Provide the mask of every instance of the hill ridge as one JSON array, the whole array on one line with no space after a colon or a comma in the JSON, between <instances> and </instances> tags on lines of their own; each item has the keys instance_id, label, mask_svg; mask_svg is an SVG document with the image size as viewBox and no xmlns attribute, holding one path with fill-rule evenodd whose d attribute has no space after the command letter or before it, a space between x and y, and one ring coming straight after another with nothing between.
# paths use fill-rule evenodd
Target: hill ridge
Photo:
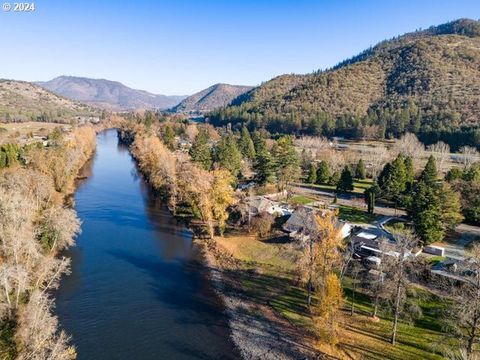
<instances>
[{"instance_id":1,"label":"hill ridge","mask_svg":"<svg viewBox=\"0 0 480 360\"><path fill-rule=\"evenodd\" d=\"M305 75L282 75L264 83L243 96L233 100L231 105L217 110L208 115L213 124L223 125L228 122L247 122L253 127L262 127L273 132L299 133L378 138L401 136L405 131L414 132L432 141L442 138L452 138L454 133L468 129L469 142L480 142L480 89L480 21L461 19L424 30L407 34L382 42L352 58L344 61L330 69Z\"/></svg>"},{"instance_id":2,"label":"hill ridge","mask_svg":"<svg viewBox=\"0 0 480 360\"><path fill-rule=\"evenodd\" d=\"M62 75L48 81L35 83L59 95L105 109L112 110L160 109L166 109L177 104L187 96L171 96L154 94L144 90L134 89L129 87L118 81L103 79L95 79L91 78L67 75Z\"/></svg>"},{"instance_id":3,"label":"hill ridge","mask_svg":"<svg viewBox=\"0 0 480 360\"><path fill-rule=\"evenodd\" d=\"M252 86L234 85L223 83L217 83L192 95L183 100L177 105L169 110L172 112L177 113L183 113L200 115L220 107L228 105L232 100L252 89Z\"/></svg>"},{"instance_id":4,"label":"hill ridge","mask_svg":"<svg viewBox=\"0 0 480 360\"><path fill-rule=\"evenodd\" d=\"M75 122L78 117L99 116L100 112L87 105L77 101L73 101L62 96L57 95L33 83L23 81L7 79L0 79L0 122L46 121L60 122L65 123Z\"/></svg>"}]
</instances>

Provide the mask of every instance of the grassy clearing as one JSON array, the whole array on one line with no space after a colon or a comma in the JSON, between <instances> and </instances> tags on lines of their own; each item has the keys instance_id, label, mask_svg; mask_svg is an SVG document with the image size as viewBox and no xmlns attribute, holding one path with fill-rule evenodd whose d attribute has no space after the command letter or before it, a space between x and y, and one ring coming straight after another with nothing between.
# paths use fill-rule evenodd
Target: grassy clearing
<instances>
[{"instance_id":1,"label":"grassy clearing","mask_svg":"<svg viewBox=\"0 0 480 360\"><path fill-rule=\"evenodd\" d=\"M313 198L301 195L298 195L294 196L289 200L290 204L295 205L305 205L311 203L315 201Z\"/></svg>"},{"instance_id":2,"label":"grassy clearing","mask_svg":"<svg viewBox=\"0 0 480 360\"><path fill-rule=\"evenodd\" d=\"M373 183L371 179L367 179L363 180L357 180L353 181L354 189L351 193L359 194L363 194L366 189L370 187ZM334 192L336 190L336 186L327 184L310 184L306 183L301 185L306 186L307 186L311 187L320 191L330 192Z\"/></svg>"},{"instance_id":3,"label":"grassy clearing","mask_svg":"<svg viewBox=\"0 0 480 360\"><path fill-rule=\"evenodd\" d=\"M286 239L280 240L276 243L270 243L278 239L268 239L261 241L251 234L243 236L221 237L217 238L217 243L234 256L235 258L244 262L248 265L260 265L262 270L271 269L283 269L287 272L294 270L293 258L295 255L288 244Z\"/></svg>"},{"instance_id":4,"label":"grassy clearing","mask_svg":"<svg viewBox=\"0 0 480 360\"><path fill-rule=\"evenodd\" d=\"M355 314L350 317L350 301L352 296L351 281L346 279L344 289L346 299L342 319L338 346L334 348L320 344L319 349L339 358L364 359L396 359L400 360L415 359L442 359L441 350L450 345L453 349L454 344L448 343L441 332L439 315L445 305L434 295L422 289L416 289L416 296L424 315L412 324L400 323L397 346L392 346L389 342L391 323L389 314L379 314L383 317L375 321L370 317L372 306L369 297L359 292L355 292ZM231 236L216 239L218 245L243 264L244 270L236 271L234 275L239 280L244 291L244 295L260 304L266 304L277 314L298 327L300 333L312 333L314 328L306 303L306 291L296 283L295 265L298 254L294 247L284 238L275 238L259 240L253 236Z\"/></svg>"},{"instance_id":5,"label":"grassy clearing","mask_svg":"<svg viewBox=\"0 0 480 360\"><path fill-rule=\"evenodd\" d=\"M366 189L372 186L373 182L373 180L371 179L366 179L362 180L358 180L354 181L353 186L354 184L354 192L361 193L363 193L365 190Z\"/></svg>"},{"instance_id":6,"label":"grassy clearing","mask_svg":"<svg viewBox=\"0 0 480 360\"><path fill-rule=\"evenodd\" d=\"M379 218L379 215L371 214L366 211L357 208L341 205L339 207L339 218L343 220L355 223L370 223L375 220Z\"/></svg>"}]
</instances>

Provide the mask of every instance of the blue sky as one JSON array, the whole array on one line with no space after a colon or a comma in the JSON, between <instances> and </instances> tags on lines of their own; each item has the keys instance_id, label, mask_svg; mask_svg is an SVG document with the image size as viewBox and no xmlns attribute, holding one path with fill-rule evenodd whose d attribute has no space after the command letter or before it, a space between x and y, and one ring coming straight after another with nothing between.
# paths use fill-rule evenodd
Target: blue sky
<instances>
[{"instance_id":1,"label":"blue sky","mask_svg":"<svg viewBox=\"0 0 480 360\"><path fill-rule=\"evenodd\" d=\"M264 0L184 1L180 0L158 1L136 0L127 1L99 0L36 0L34 13L0 12L0 32L3 44L0 55L0 77L24 80L48 80L59 75L73 75L118 80L132 87L162 94L190 94L218 82L247 85L255 85L282 73L305 73L331 66L386 38L462 17L480 19L480 0L402 0L348 1Z\"/></svg>"}]
</instances>

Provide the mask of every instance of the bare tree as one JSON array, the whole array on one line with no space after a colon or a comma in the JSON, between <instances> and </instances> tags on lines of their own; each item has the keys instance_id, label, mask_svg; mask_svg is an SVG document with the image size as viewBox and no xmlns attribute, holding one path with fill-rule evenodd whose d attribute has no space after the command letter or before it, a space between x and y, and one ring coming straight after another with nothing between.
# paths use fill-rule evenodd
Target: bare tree
<instances>
[{"instance_id":1,"label":"bare tree","mask_svg":"<svg viewBox=\"0 0 480 360\"><path fill-rule=\"evenodd\" d=\"M266 212L262 212L262 213L252 219L251 224L251 229L262 238L267 236L271 231L272 227L274 223L274 217L268 213Z\"/></svg>"},{"instance_id":2,"label":"bare tree","mask_svg":"<svg viewBox=\"0 0 480 360\"><path fill-rule=\"evenodd\" d=\"M391 337L391 343L395 345L397 334L399 319L407 300L407 289L410 284L413 271L414 273L415 258L411 253L411 251L418 241L412 232L408 231L394 232L394 244L392 244L389 251L385 253L384 260L386 272L385 281L386 290L390 298L389 305L393 314Z\"/></svg>"},{"instance_id":3,"label":"bare tree","mask_svg":"<svg viewBox=\"0 0 480 360\"><path fill-rule=\"evenodd\" d=\"M395 151L397 155L401 154L406 157L410 157L416 160L421 159L424 155L425 147L418 139L414 134L410 133L406 133L406 134L402 136L399 140L397 140L394 146Z\"/></svg>"},{"instance_id":4,"label":"bare tree","mask_svg":"<svg viewBox=\"0 0 480 360\"><path fill-rule=\"evenodd\" d=\"M189 141L192 142L194 141L199 131L198 128L196 124L190 124L186 127L185 132L185 133Z\"/></svg>"},{"instance_id":5,"label":"bare tree","mask_svg":"<svg viewBox=\"0 0 480 360\"><path fill-rule=\"evenodd\" d=\"M427 151L428 151L435 157L438 170L442 173L445 171L445 167L450 155L450 146L447 144L441 141L438 142L427 147Z\"/></svg>"},{"instance_id":6,"label":"bare tree","mask_svg":"<svg viewBox=\"0 0 480 360\"><path fill-rule=\"evenodd\" d=\"M41 222L41 226L40 230L41 234L40 240L44 242L44 246L50 251L56 252L60 249L66 249L74 244L74 237L80 232L80 222L74 210L57 206L52 206L52 207L44 211Z\"/></svg>"},{"instance_id":7,"label":"bare tree","mask_svg":"<svg viewBox=\"0 0 480 360\"><path fill-rule=\"evenodd\" d=\"M480 158L480 155L476 148L468 146L464 146L460 148L460 153L462 154L461 159L463 164L466 169L468 168Z\"/></svg>"},{"instance_id":8,"label":"bare tree","mask_svg":"<svg viewBox=\"0 0 480 360\"><path fill-rule=\"evenodd\" d=\"M364 275L365 269L361 263L357 260L355 260L350 263L348 274L351 276L352 290L350 302L350 314L352 317L355 311L355 297L357 289L358 286L361 281L361 277Z\"/></svg>"},{"instance_id":9,"label":"bare tree","mask_svg":"<svg viewBox=\"0 0 480 360\"><path fill-rule=\"evenodd\" d=\"M386 148L382 146L378 146L367 150L364 150L362 154L362 158L364 158L370 171L372 178L376 178L379 173L386 163L391 160L392 156L390 152Z\"/></svg>"},{"instance_id":10,"label":"bare tree","mask_svg":"<svg viewBox=\"0 0 480 360\"><path fill-rule=\"evenodd\" d=\"M387 290L385 278L387 269L388 261L386 261L386 253L391 250L391 247L388 240L384 238L379 240L379 246L380 252L377 256L380 260L376 269L371 270L366 278L365 286L367 290L370 294L372 299L373 306L372 315L373 319L377 317L380 303L381 299L387 297Z\"/></svg>"},{"instance_id":11,"label":"bare tree","mask_svg":"<svg viewBox=\"0 0 480 360\"><path fill-rule=\"evenodd\" d=\"M57 287L62 274L68 272L69 260L55 257L59 251L73 244L73 239L79 229L79 222L74 211L63 207L64 191L71 189L78 170L89 157L94 148L95 134L92 128L84 127L73 130L69 137L58 142L56 146L47 150L40 148L27 149L25 157L29 167L11 169L0 172L0 315L16 319L16 338L19 359L73 359L76 353L66 344L68 339L65 333L57 331L57 321L51 314L51 303L47 295L50 289ZM40 246L43 241L47 243L47 247Z\"/></svg>"},{"instance_id":12,"label":"bare tree","mask_svg":"<svg viewBox=\"0 0 480 360\"><path fill-rule=\"evenodd\" d=\"M51 314L52 304L52 300L48 298L46 294L39 291L34 291L31 295L29 301L19 314L18 323L17 340L21 345L18 360L42 360L46 359L59 360L66 360L75 359L76 355L75 349L68 344L70 338L62 331L58 331L58 321L56 317Z\"/></svg>"},{"instance_id":13,"label":"bare tree","mask_svg":"<svg viewBox=\"0 0 480 360\"><path fill-rule=\"evenodd\" d=\"M317 137L311 136L304 136L299 138L295 139L294 144L302 150L304 149L306 150L315 157L319 157L322 153L327 152L331 149L327 138L316 136Z\"/></svg>"}]
</instances>

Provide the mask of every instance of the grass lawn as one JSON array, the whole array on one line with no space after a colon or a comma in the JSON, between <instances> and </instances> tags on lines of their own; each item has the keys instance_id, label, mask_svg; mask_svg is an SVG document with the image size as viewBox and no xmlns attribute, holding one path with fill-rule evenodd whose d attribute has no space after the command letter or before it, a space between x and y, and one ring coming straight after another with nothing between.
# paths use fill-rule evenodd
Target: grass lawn
<instances>
[{"instance_id":1,"label":"grass lawn","mask_svg":"<svg viewBox=\"0 0 480 360\"><path fill-rule=\"evenodd\" d=\"M295 205L305 205L311 203L315 201L315 199L301 195L295 195L297 196L293 196L289 201L290 204Z\"/></svg>"},{"instance_id":2,"label":"grass lawn","mask_svg":"<svg viewBox=\"0 0 480 360\"><path fill-rule=\"evenodd\" d=\"M375 322L371 317L372 307L369 297L359 292L355 292L355 315L350 317L350 303L353 292L351 286L351 281L347 278L344 284L344 293L346 297L345 308L347 314L344 318L345 348L354 348L361 354L361 358L368 358L381 359L385 358L402 360L407 359L443 359L442 352L456 347L451 339L447 339L441 331L440 316L446 305L435 295L423 289L415 288L415 292L419 306L422 310L422 316L411 324L400 322L397 337L397 344L393 347L389 342L392 324L390 315L380 313L382 317Z\"/></svg>"},{"instance_id":3,"label":"grass lawn","mask_svg":"<svg viewBox=\"0 0 480 360\"><path fill-rule=\"evenodd\" d=\"M373 181L370 179L367 179L363 180L356 180L353 182L354 188L353 193L359 194L363 194L365 190L371 186L372 186ZM321 191L332 192L336 189L336 186L332 185L324 184L312 184L304 183L303 185L309 186L316 189Z\"/></svg>"},{"instance_id":4,"label":"grass lawn","mask_svg":"<svg viewBox=\"0 0 480 360\"><path fill-rule=\"evenodd\" d=\"M400 360L415 359L442 359L441 352L447 346L455 348L454 344L449 343L442 334L439 320L444 304L434 295L422 289L417 289L416 293L423 315L411 325L403 322L400 323L397 337L398 341L396 346L392 346L389 342L391 323L389 315L381 313L382 318L375 321L370 317L372 307L369 297L359 292L355 292L355 314L350 317L350 300L352 296L351 281L347 278L344 285L345 303L341 319L339 342L335 348L320 344L318 349L341 359L396 359ZM245 270L236 270L235 275L240 281L245 295L261 304L267 304L277 314L311 335L314 328L306 303L306 291L296 283L295 269L298 256L297 250L288 242L283 239L258 240L253 236L230 236L216 239L218 245L244 264Z\"/></svg>"},{"instance_id":5,"label":"grass lawn","mask_svg":"<svg viewBox=\"0 0 480 360\"><path fill-rule=\"evenodd\" d=\"M373 180L371 179L365 179L363 180L355 180L353 184L354 186L354 192L362 193L373 184Z\"/></svg>"},{"instance_id":6,"label":"grass lawn","mask_svg":"<svg viewBox=\"0 0 480 360\"><path fill-rule=\"evenodd\" d=\"M378 218L379 216L375 214L371 214L366 211L357 208L340 205L339 208L339 218L343 220L355 223L370 223Z\"/></svg>"}]
</instances>

